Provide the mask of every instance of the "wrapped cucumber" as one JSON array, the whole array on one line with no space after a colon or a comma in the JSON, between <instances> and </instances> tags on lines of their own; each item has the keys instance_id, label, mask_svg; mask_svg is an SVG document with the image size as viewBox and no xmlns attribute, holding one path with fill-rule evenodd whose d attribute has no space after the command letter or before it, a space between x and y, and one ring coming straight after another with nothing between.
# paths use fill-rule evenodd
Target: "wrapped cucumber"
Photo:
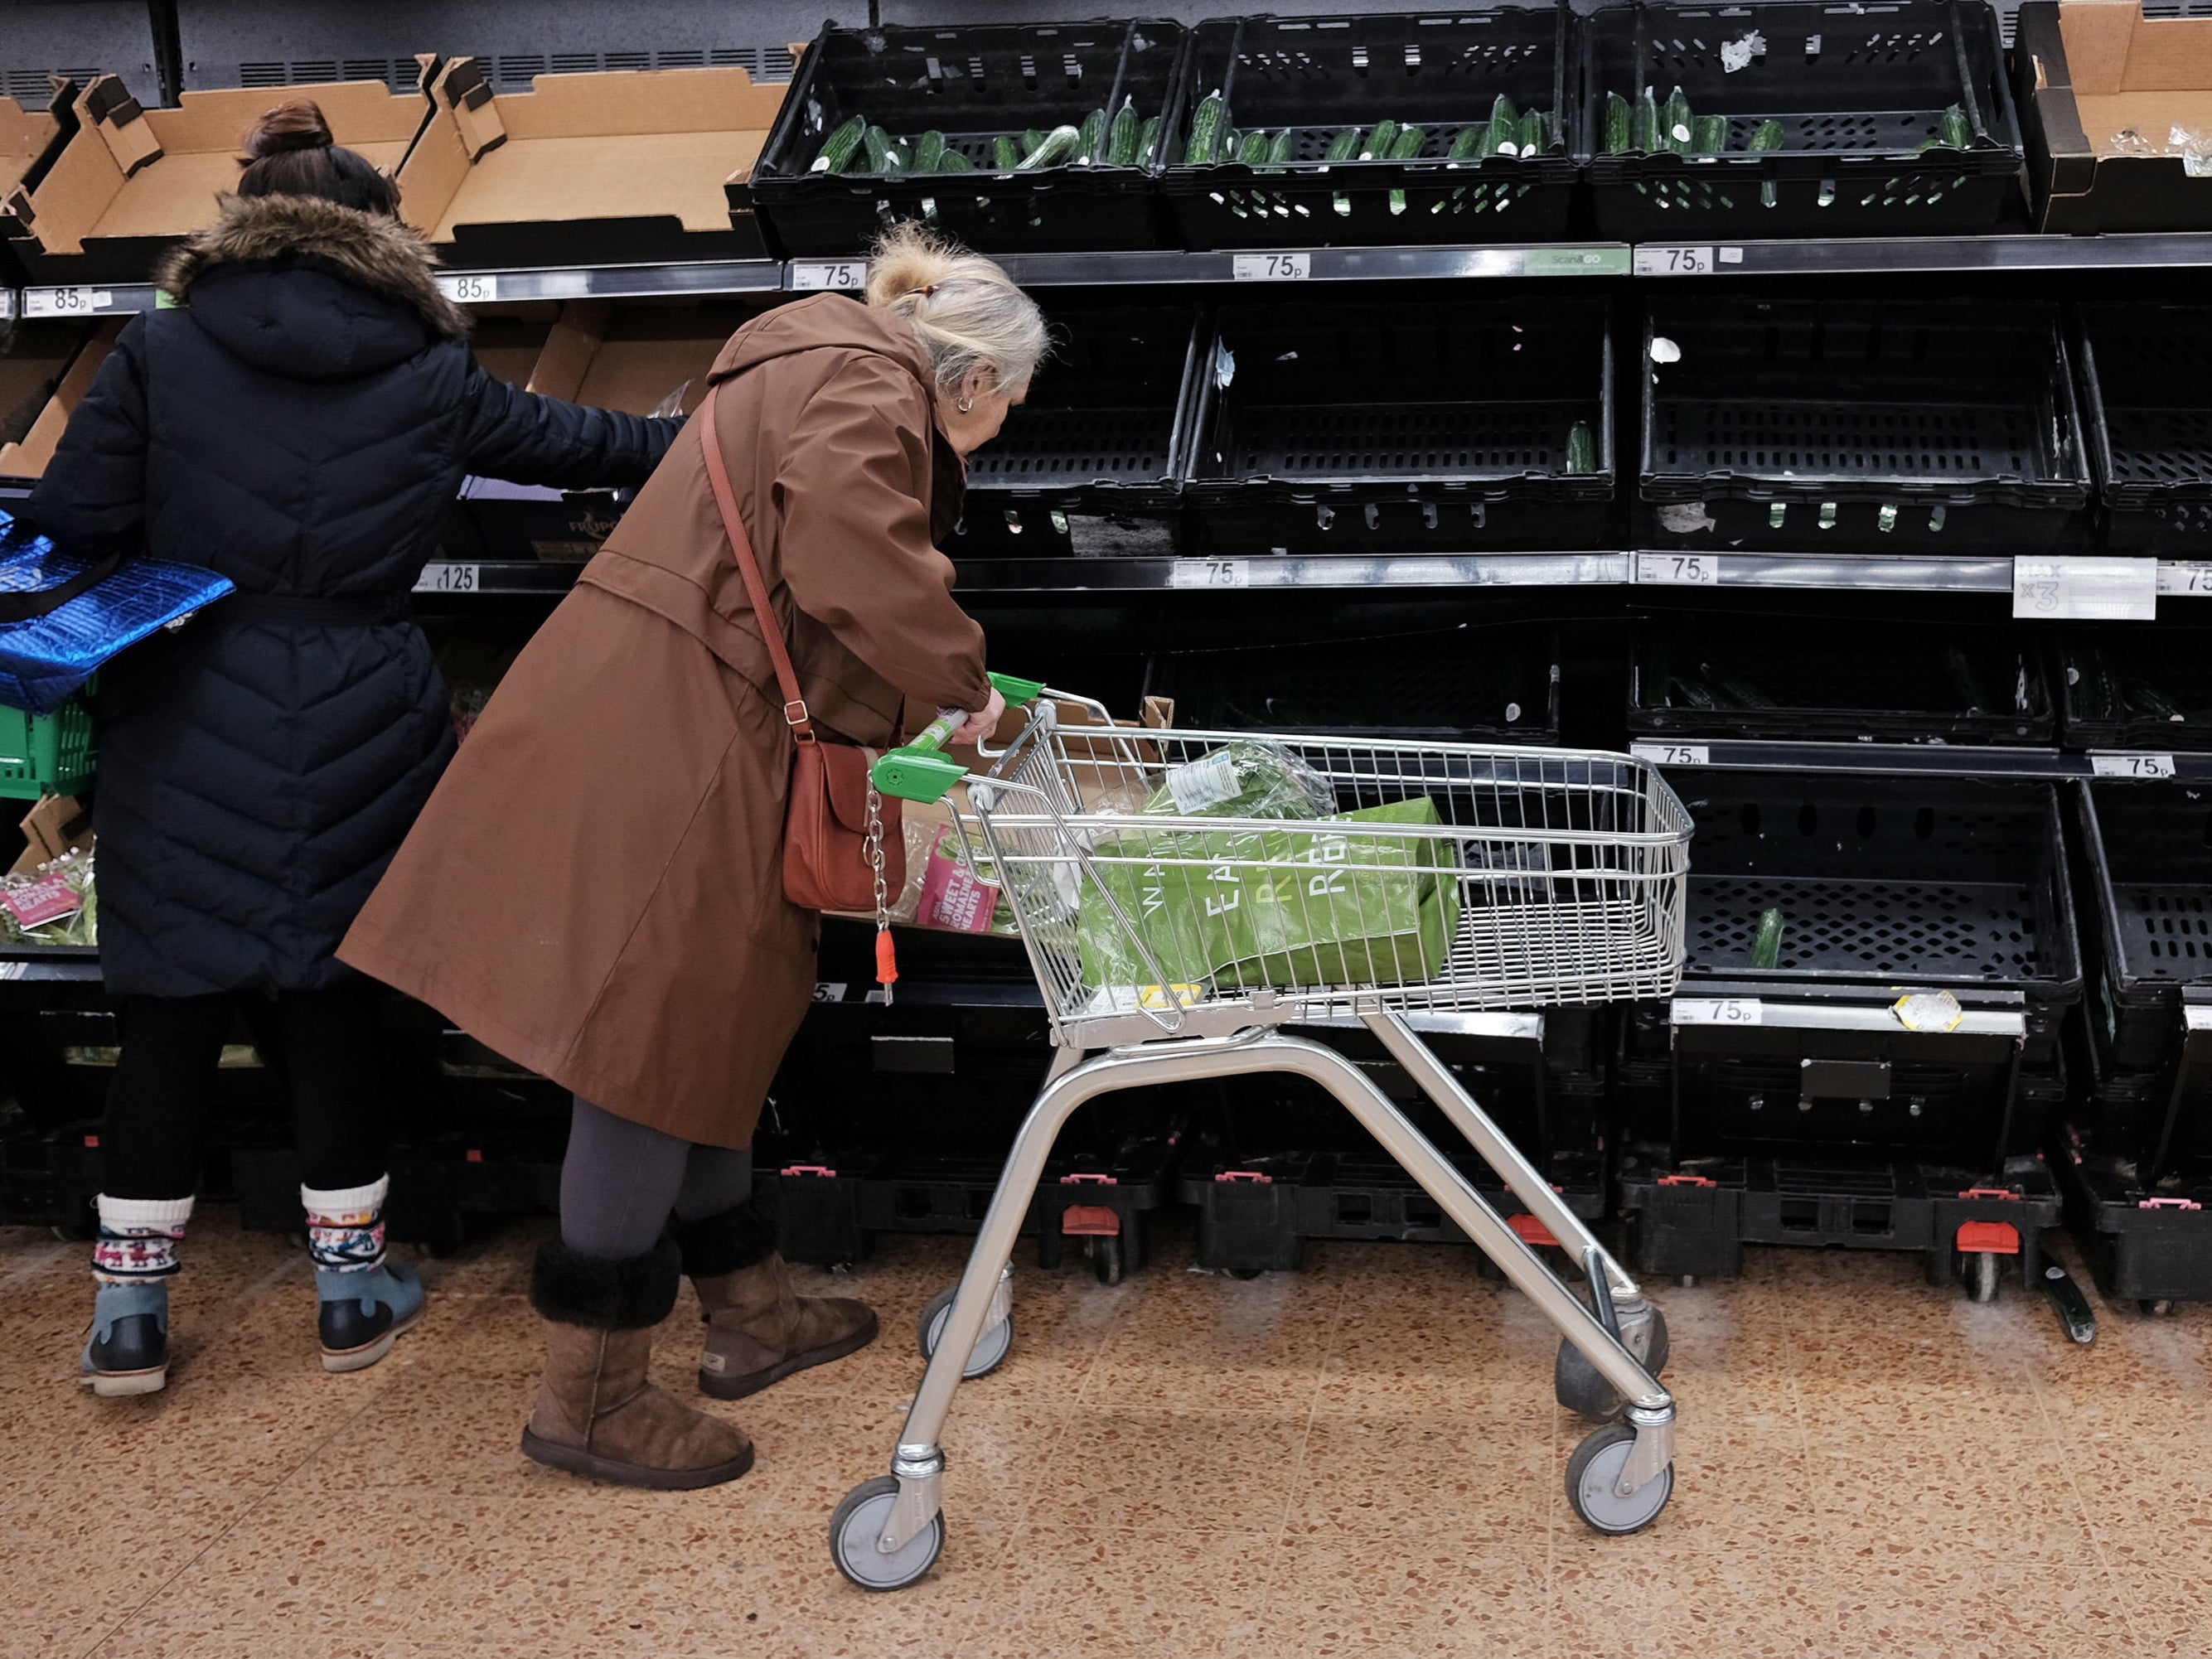
<instances>
[{"instance_id":1,"label":"wrapped cucumber","mask_svg":"<svg viewBox=\"0 0 2212 1659\"><path fill-rule=\"evenodd\" d=\"M1708 665L1704 666L1707 681L1718 694L1736 708L1746 709L1762 709L1774 707L1773 701L1759 687L1741 676L1725 670L1716 672Z\"/></svg>"},{"instance_id":2,"label":"wrapped cucumber","mask_svg":"<svg viewBox=\"0 0 2212 1659\"><path fill-rule=\"evenodd\" d=\"M1016 139L1012 135L1000 135L993 140L994 166L1000 171L1011 171L1018 167L1022 158L1022 152Z\"/></svg>"},{"instance_id":3,"label":"wrapped cucumber","mask_svg":"<svg viewBox=\"0 0 2212 1659\"><path fill-rule=\"evenodd\" d=\"M1267 159L1272 163L1285 163L1293 159L1295 147L1294 129L1285 127L1277 136L1270 148Z\"/></svg>"},{"instance_id":4,"label":"wrapped cucumber","mask_svg":"<svg viewBox=\"0 0 2212 1659\"><path fill-rule=\"evenodd\" d=\"M912 169L917 172L930 173L938 171L946 148L945 137L941 131L933 130L923 134L915 145L912 160Z\"/></svg>"},{"instance_id":5,"label":"wrapped cucumber","mask_svg":"<svg viewBox=\"0 0 2212 1659\"><path fill-rule=\"evenodd\" d=\"M1218 159L1219 134L1226 123L1227 109L1218 90L1201 100L1194 113L1185 157L1185 165L1206 165Z\"/></svg>"},{"instance_id":6,"label":"wrapped cucumber","mask_svg":"<svg viewBox=\"0 0 2212 1659\"><path fill-rule=\"evenodd\" d=\"M1394 141L1389 157L1395 161L1419 158L1425 137L1425 131L1418 126L1401 127Z\"/></svg>"},{"instance_id":7,"label":"wrapped cucumber","mask_svg":"<svg viewBox=\"0 0 2212 1659\"><path fill-rule=\"evenodd\" d=\"M1668 100L1662 115L1659 143L1655 148L1671 149L1680 155L1689 154L1694 137L1694 116L1684 89L1678 84Z\"/></svg>"},{"instance_id":8,"label":"wrapped cucumber","mask_svg":"<svg viewBox=\"0 0 2212 1659\"><path fill-rule=\"evenodd\" d=\"M1256 164L1267 161L1271 149L1271 141L1264 131L1255 130L1241 137L1234 156L1237 161L1248 164Z\"/></svg>"},{"instance_id":9,"label":"wrapped cucumber","mask_svg":"<svg viewBox=\"0 0 2212 1659\"><path fill-rule=\"evenodd\" d=\"M1769 908L1763 911L1751 950L1749 966L1754 969L1771 969L1778 967L1784 928L1782 915L1778 908Z\"/></svg>"},{"instance_id":10,"label":"wrapped cucumber","mask_svg":"<svg viewBox=\"0 0 2212 1659\"><path fill-rule=\"evenodd\" d=\"M1364 129L1354 126L1342 130L1331 142L1323 158L1328 161L1334 162L1351 160L1360 152Z\"/></svg>"},{"instance_id":11,"label":"wrapped cucumber","mask_svg":"<svg viewBox=\"0 0 2212 1659\"><path fill-rule=\"evenodd\" d=\"M864 118L855 114L826 137L810 170L815 172L842 173L848 170L854 157L860 152L867 125Z\"/></svg>"},{"instance_id":12,"label":"wrapped cucumber","mask_svg":"<svg viewBox=\"0 0 2212 1659\"><path fill-rule=\"evenodd\" d=\"M1020 144L1023 154L1025 156L1041 148L1048 135L1041 130L1029 129L1021 135Z\"/></svg>"},{"instance_id":13,"label":"wrapped cucumber","mask_svg":"<svg viewBox=\"0 0 2212 1659\"><path fill-rule=\"evenodd\" d=\"M1942 661L1954 693L1967 713L1990 713L1995 707L1973 665L1961 648L1951 645L1942 651Z\"/></svg>"},{"instance_id":14,"label":"wrapped cucumber","mask_svg":"<svg viewBox=\"0 0 2212 1659\"><path fill-rule=\"evenodd\" d=\"M1699 155L1717 155L1723 153L1727 148L1728 118L1721 115L1705 115L1696 118L1693 129L1692 150Z\"/></svg>"},{"instance_id":15,"label":"wrapped cucumber","mask_svg":"<svg viewBox=\"0 0 2212 1659\"><path fill-rule=\"evenodd\" d=\"M1075 159L1080 142L1080 132L1077 127L1065 125L1055 128L1024 156L1018 166L1017 171L1035 171L1063 164Z\"/></svg>"},{"instance_id":16,"label":"wrapped cucumber","mask_svg":"<svg viewBox=\"0 0 2212 1659\"><path fill-rule=\"evenodd\" d=\"M1469 125L1462 129L1449 149L1449 159L1458 160L1474 158L1478 155L1488 132L1487 124Z\"/></svg>"},{"instance_id":17,"label":"wrapped cucumber","mask_svg":"<svg viewBox=\"0 0 2212 1659\"><path fill-rule=\"evenodd\" d=\"M2120 681L2121 696L2129 709L2141 715L2178 722L2185 720L2184 713L2154 684L2142 678L2126 677Z\"/></svg>"},{"instance_id":18,"label":"wrapped cucumber","mask_svg":"<svg viewBox=\"0 0 2212 1659\"><path fill-rule=\"evenodd\" d=\"M1150 160L1157 143L1161 118L1154 116L1145 118L1139 131L1135 163L1140 166Z\"/></svg>"},{"instance_id":19,"label":"wrapped cucumber","mask_svg":"<svg viewBox=\"0 0 2212 1659\"><path fill-rule=\"evenodd\" d=\"M867 172L880 174L893 171L893 153L891 139L883 128L872 125L866 129L863 140L867 161Z\"/></svg>"},{"instance_id":20,"label":"wrapped cucumber","mask_svg":"<svg viewBox=\"0 0 2212 1659\"><path fill-rule=\"evenodd\" d=\"M1939 139L1944 147L1962 151L1972 148L1972 132L1971 124L1962 108L1955 104L1947 107L1939 126Z\"/></svg>"},{"instance_id":21,"label":"wrapped cucumber","mask_svg":"<svg viewBox=\"0 0 2212 1659\"><path fill-rule=\"evenodd\" d=\"M1134 110L1133 97L1126 97L1123 106L1115 117L1109 131L1104 159L1109 165L1121 166L1135 165L1138 161L1140 134L1144 124Z\"/></svg>"},{"instance_id":22,"label":"wrapped cucumber","mask_svg":"<svg viewBox=\"0 0 2212 1659\"><path fill-rule=\"evenodd\" d=\"M1595 473L1598 470L1597 455L1591 428L1586 422L1576 422L1571 429L1566 447L1565 471L1571 476L1585 476Z\"/></svg>"},{"instance_id":23,"label":"wrapped cucumber","mask_svg":"<svg viewBox=\"0 0 2212 1659\"><path fill-rule=\"evenodd\" d=\"M1601 153L1610 155L1624 154L1631 150L1632 125L1631 106L1628 100L1617 93L1608 93L1607 96L1602 142Z\"/></svg>"},{"instance_id":24,"label":"wrapped cucumber","mask_svg":"<svg viewBox=\"0 0 2212 1659\"><path fill-rule=\"evenodd\" d=\"M1719 701L1711 689L1694 678L1686 675L1670 675L1668 682L1670 702L1679 700L1679 705L1701 710L1714 710L1720 707Z\"/></svg>"},{"instance_id":25,"label":"wrapped cucumber","mask_svg":"<svg viewBox=\"0 0 2212 1659\"><path fill-rule=\"evenodd\" d=\"M1518 127L1518 153L1522 158L1540 154L1550 147L1550 119L1544 112L1533 108L1522 112Z\"/></svg>"},{"instance_id":26,"label":"wrapped cucumber","mask_svg":"<svg viewBox=\"0 0 2212 1659\"><path fill-rule=\"evenodd\" d=\"M1106 139L1107 118L1103 108L1095 109L1085 118L1079 128L1079 143L1073 161L1079 165L1090 165L1102 159Z\"/></svg>"},{"instance_id":27,"label":"wrapped cucumber","mask_svg":"<svg viewBox=\"0 0 2212 1659\"><path fill-rule=\"evenodd\" d=\"M1358 159L1364 160L1387 159L1397 137L1399 125L1395 120L1386 119L1377 125Z\"/></svg>"},{"instance_id":28,"label":"wrapped cucumber","mask_svg":"<svg viewBox=\"0 0 2212 1659\"><path fill-rule=\"evenodd\" d=\"M892 170L899 173L913 170L915 149L904 137L893 140L890 149L890 160Z\"/></svg>"},{"instance_id":29,"label":"wrapped cucumber","mask_svg":"<svg viewBox=\"0 0 2212 1659\"><path fill-rule=\"evenodd\" d=\"M1667 147L1662 137L1661 114L1653 88L1646 86L1636 106L1632 148L1635 152L1645 154L1655 153Z\"/></svg>"},{"instance_id":30,"label":"wrapped cucumber","mask_svg":"<svg viewBox=\"0 0 2212 1659\"><path fill-rule=\"evenodd\" d=\"M1776 151L1783 147L1785 135L1783 124L1778 119L1769 118L1763 121L1755 131L1749 145L1750 150L1756 153ZM1769 181L1761 185L1761 200L1764 206L1771 208L1777 204L1777 194L1774 182Z\"/></svg>"},{"instance_id":31,"label":"wrapped cucumber","mask_svg":"<svg viewBox=\"0 0 2212 1659\"><path fill-rule=\"evenodd\" d=\"M940 156L936 171L940 173L971 171L974 165L965 155L948 145Z\"/></svg>"}]
</instances>

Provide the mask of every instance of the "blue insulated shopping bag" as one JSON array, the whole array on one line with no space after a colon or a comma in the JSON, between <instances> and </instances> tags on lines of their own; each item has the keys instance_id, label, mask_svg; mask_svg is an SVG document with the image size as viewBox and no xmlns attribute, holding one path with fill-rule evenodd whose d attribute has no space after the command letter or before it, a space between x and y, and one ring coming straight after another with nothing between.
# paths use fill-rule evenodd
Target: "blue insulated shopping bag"
<instances>
[{"instance_id":1,"label":"blue insulated shopping bag","mask_svg":"<svg viewBox=\"0 0 2212 1659\"><path fill-rule=\"evenodd\" d=\"M104 664L118 654L234 590L231 580L204 567L135 556L90 560L62 550L17 518L0 510L0 703L40 715L56 710Z\"/></svg>"}]
</instances>

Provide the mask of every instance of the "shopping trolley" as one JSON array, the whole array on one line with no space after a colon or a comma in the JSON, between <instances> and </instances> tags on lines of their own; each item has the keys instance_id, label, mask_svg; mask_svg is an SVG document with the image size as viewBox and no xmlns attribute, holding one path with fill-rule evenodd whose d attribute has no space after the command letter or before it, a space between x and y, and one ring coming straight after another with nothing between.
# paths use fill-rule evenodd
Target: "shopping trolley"
<instances>
[{"instance_id":1,"label":"shopping trolley","mask_svg":"<svg viewBox=\"0 0 2212 1659\"><path fill-rule=\"evenodd\" d=\"M1268 1071L1294 1073L1331 1091L1562 1334L1554 1384L1561 1401L1597 1422L1567 1465L1569 1500L1595 1531L1630 1534L1652 1523L1671 1496L1674 1401L1656 1380L1668 1346L1661 1313L1417 1035L1409 1016L1668 996L1682 969L1689 817L1652 766L1621 754L1115 726L1099 704L1048 690L987 774L969 775L940 757L895 753L878 768L879 786L905 796L949 794L963 859L1009 902L1045 1002L1057 1051L1036 1101L1019 1128L960 1281L923 1315L925 1371L886 1475L857 1486L836 1509L830 1537L837 1567L863 1589L895 1590L922 1577L943 1549L941 1431L958 1384L997 1365L1012 1343L1010 1256L1058 1130L1082 1103L1114 1090ZM1589 1286L1586 1304L1352 1061L1285 1027L1358 1021L1367 1027L1578 1267ZM1236 791L1233 757L1256 745L1304 766L1310 802L1334 793L1334 810L1297 819L1202 816ZM1097 724L1064 717L1055 702L1085 710Z\"/></svg>"}]
</instances>

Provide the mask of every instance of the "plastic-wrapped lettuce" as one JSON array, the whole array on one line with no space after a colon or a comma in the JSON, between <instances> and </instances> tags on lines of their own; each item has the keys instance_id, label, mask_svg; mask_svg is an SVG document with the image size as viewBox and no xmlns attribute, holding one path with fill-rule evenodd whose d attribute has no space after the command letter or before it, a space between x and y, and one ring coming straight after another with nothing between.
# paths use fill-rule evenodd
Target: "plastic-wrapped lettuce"
<instances>
[{"instance_id":1,"label":"plastic-wrapped lettuce","mask_svg":"<svg viewBox=\"0 0 2212 1659\"><path fill-rule=\"evenodd\" d=\"M1308 819L1332 817L1337 809L1334 789L1317 771L1285 750L1257 741L1233 740L1194 760L1166 769L1161 785L1146 801L1144 815L1267 819Z\"/></svg>"},{"instance_id":2,"label":"plastic-wrapped lettuce","mask_svg":"<svg viewBox=\"0 0 2212 1659\"><path fill-rule=\"evenodd\" d=\"M0 876L0 896L13 896L35 915L42 906L50 906L51 890L46 884L55 878L64 882L78 902L76 908L43 925L24 926L15 905L0 902L0 938L10 943L52 945L94 945L97 944L97 900L94 880L94 854L72 852L42 866L36 876Z\"/></svg>"}]
</instances>

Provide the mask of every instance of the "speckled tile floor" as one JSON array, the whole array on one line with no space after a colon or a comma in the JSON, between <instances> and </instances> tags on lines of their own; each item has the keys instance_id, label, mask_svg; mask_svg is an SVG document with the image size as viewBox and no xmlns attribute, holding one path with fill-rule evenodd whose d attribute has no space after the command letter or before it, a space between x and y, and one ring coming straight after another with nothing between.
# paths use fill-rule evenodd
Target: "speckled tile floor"
<instances>
[{"instance_id":1,"label":"speckled tile floor","mask_svg":"<svg viewBox=\"0 0 2212 1659\"><path fill-rule=\"evenodd\" d=\"M82 1249L25 1229L0 1231L0 1656L1042 1656L1808 1655L2062 1656L2212 1654L2212 1310L2154 1322L2102 1304L2097 1345L2077 1349L2015 1285L1995 1307L1926 1287L1911 1258L1756 1251L1740 1281L1664 1291L1683 1413L1674 1504L1651 1532L1620 1540L1588 1535L1565 1505L1561 1474L1580 1427L1549 1400L1553 1336L1522 1299L1452 1247L1309 1245L1307 1271L1247 1281L1190 1272L1188 1242L1172 1234L1154 1266L1110 1290L1080 1270L1019 1272L1015 1354L997 1375L963 1389L948 1432L947 1550L930 1579L895 1596L851 1589L829 1561L825 1521L845 1489L883 1469L920 1365L909 1334L922 1303L957 1272L961 1241L896 1237L842 1282L880 1308L886 1337L864 1353L729 1407L758 1442L759 1466L738 1484L701 1494L647 1494L587 1485L526 1463L514 1447L535 1382L536 1331L521 1290L533 1228L516 1227L459 1257L422 1263L433 1297L427 1324L375 1370L334 1378L315 1363L307 1265L285 1240L243 1233L220 1207L196 1220L177 1292L177 1358L167 1394L101 1402L73 1383L75 1342L89 1301ZM684 1387L696 1352L682 1307L658 1358L663 1382Z\"/></svg>"}]
</instances>

